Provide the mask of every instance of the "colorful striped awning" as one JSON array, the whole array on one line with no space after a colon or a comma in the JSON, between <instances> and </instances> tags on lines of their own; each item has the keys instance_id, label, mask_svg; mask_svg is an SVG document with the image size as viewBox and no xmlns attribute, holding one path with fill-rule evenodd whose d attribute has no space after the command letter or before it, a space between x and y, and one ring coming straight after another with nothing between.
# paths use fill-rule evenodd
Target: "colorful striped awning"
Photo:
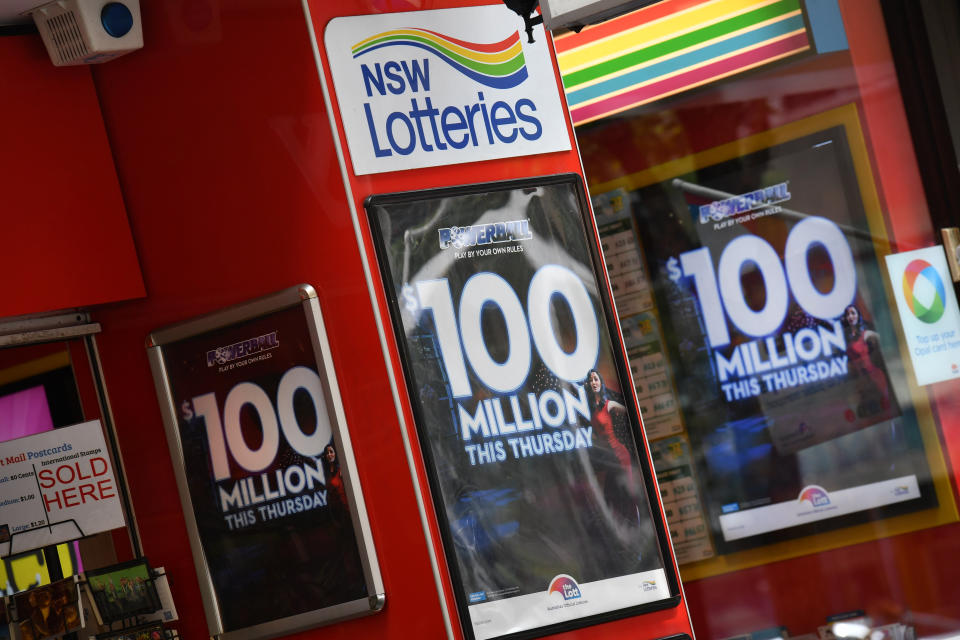
<instances>
[{"instance_id":1,"label":"colorful striped awning","mask_svg":"<svg viewBox=\"0 0 960 640\"><path fill-rule=\"evenodd\" d=\"M658 3L584 29L579 33L566 33L556 37L555 42L561 74L574 124L580 125L809 50L811 46L799 0L663 0Z\"/></svg>"}]
</instances>

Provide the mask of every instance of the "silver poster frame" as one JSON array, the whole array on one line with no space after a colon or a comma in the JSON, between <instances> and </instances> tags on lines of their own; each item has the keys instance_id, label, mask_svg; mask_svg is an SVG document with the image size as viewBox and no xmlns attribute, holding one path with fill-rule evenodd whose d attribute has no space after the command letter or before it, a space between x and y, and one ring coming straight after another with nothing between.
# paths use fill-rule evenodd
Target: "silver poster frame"
<instances>
[{"instance_id":1,"label":"silver poster frame","mask_svg":"<svg viewBox=\"0 0 960 640\"><path fill-rule=\"evenodd\" d=\"M356 465L328 339L316 291L310 284L302 284L157 330L148 335L146 345L171 457L210 634L224 640L258 640L276 637L378 612L385 606L386 597ZM298 306L302 308L308 325L318 373L321 379L335 444L341 461L341 470L368 597L269 621L235 630L225 631L215 588L201 539L189 487L174 398L164 357L164 347L195 336Z\"/></svg>"}]
</instances>

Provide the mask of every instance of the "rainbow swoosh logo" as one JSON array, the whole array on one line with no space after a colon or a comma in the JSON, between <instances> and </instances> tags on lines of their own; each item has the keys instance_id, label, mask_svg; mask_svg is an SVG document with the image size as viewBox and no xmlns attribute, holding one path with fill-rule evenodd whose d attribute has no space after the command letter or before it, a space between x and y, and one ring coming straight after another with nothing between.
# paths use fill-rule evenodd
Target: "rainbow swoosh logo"
<instances>
[{"instance_id":1,"label":"rainbow swoosh logo","mask_svg":"<svg viewBox=\"0 0 960 640\"><path fill-rule=\"evenodd\" d=\"M818 507L830 505L831 503L828 492L821 487L815 485L811 485L804 488L801 492L798 499L799 502L807 501L814 507Z\"/></svg>"},{"instance_id":2,"label":"rainbow swoosh logo","mask_svg":"<svg viewBox=\"0 0 960 640\"><path fill-rule=\"evenodd\" d=\"M354 45L351 50L354 58L385 47L404 46L416 47L432 53L464 75L488 87L502 89L509 89L522 83L528 76L519 32L515 32L503 41L489 44L465 42L428 29L405 28L381 32Z\"/></svg>"},{"instance_id":3,"label":"rainbow swoosh logo","mask_svg":"<svg viewBox=\"0 0 960 640\"><path fill-rule=\"evenodd\" d=\"M917 259L910 262L905 269L902 283L905 300L911 312L921 321L929 324L937 321L944 315L946 294L944 284L935 267L923 259ZM926 304L918 298L916 288L921 284L927 289Z\"/></svg>"},{"instance_id":4,"label":"rainbow swoosh logo","mask_svg":"<svg viewBox=\"0 0 960 640\"><path fill-rule=\"evenodd\" d=\"M548 594L557 593L561 594L564 600L576 599L581 597L579 586L575 580L571 576L562 574L555 577L551 582L548 590Z\"/></svg>"}]
</instances>

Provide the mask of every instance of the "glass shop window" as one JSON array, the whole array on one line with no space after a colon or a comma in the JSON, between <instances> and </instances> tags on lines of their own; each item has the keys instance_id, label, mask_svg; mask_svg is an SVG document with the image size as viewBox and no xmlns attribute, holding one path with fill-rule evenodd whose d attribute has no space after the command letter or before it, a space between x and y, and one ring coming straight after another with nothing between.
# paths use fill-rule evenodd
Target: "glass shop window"
<instances>
[{"instance_id":1,"label":"glass shop window","mask_svg":"<svg viewBox=\"0 0 960 640\"><path fill-rule=\"evenodd\" d=\"M699 638L850 637L861 639L932 637L960 630L960 542L956 479L960 461L960 314L936 216L928 208L921 173L932 159L917 156L880 3L875 0L712 0L666 0L576 33L554 34L559 62L581 150L618 315L695 631Z\"/></svg>"}]
</instances>

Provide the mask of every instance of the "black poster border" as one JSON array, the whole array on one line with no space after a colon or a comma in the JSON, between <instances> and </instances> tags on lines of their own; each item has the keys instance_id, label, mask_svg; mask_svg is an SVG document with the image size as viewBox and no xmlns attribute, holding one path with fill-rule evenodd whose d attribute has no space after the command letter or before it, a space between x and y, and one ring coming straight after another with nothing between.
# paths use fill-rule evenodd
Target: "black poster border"
<instances>
[{"instance_id":1,"label":"black poster border","mask_svg":"<svg viewBox=\"0 0 960 640\"><path fill-rule=\"evenodd\" d=\"M670 595L665 599L499 636L495 640L527 640L680 606L682 597L679 578L653 472L648 444L640 427L641 423L627 365L620 330L611 300L609 285L585 188L580 174L570 173L367 196L364 203L394 334L394 344L398 350L406 389L414 388L411 355L405 341L400 338L404 333L400 311L399 294L395 291L384 236L377 219L376 206L404 204L425 200L558 185L572 185L579 205L581 230L585 238L598 288L598 293L611 342L613 361L625 396L631 431L637 446L637 456L647 495ZM462 630L468 640L475 640L469 613L469 604L464 596L463 581L457 564L450 524L442 499L441 485L424 425L425 419L419 404L408 392L407 398L413 414L417 435L431 494L431 501L437 522Z\"/></svg>"},{"instance_id":2,"label":"black poster border","mask_svg":"<svg viewBox=\"0 0 960 640\"><path fill-rule=\"evenodd\" d=\"M330 348L316 290L310 284L299 284L271 294L228 307L154 331L147 338L146 345L177 483L178 490L210 634L222 640L253 640L298 632L341 621L372 614L382 610L387 600L377 558ZM358 552L367 596L235 629L226 629L219 604L221 597L211 575L206 551L200 532L188 478L192 472L186 468L176 404L163 348L199 336L204 336L239 325L298 308L302 312L313 353L313 363L320 378L332 434L341 462L341 472L353 529L353 540Z\"/></svg>"}]
</instances>

